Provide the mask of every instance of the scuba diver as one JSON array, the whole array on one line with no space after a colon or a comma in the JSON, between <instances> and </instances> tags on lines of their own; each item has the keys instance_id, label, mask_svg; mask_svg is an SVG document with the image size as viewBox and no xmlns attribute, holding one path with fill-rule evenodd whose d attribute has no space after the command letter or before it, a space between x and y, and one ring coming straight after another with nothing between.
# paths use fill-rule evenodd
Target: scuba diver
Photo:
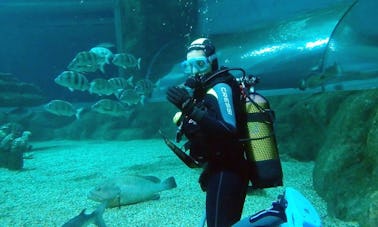
<instances>
[{"instance_id":1,"label":"scuba diver","mask_svg":"<svg viewBox=\"0 0 378 227\"><path fill-rule=\"evenodd\" d=\"M206 192L206 209L207 225L211 227L230 226L240 220L248 186L248 168L242 145L239 141L244 123L244 117L240 100L241 91L235 77L226 72L213 76L219 69L214 47L209 39L201 38L192 42L187 50L187 60L182 63L183 69L188 76L184 86L178 86L170 87L167 92L167 99L178 108L181 112L177 118L183 132L190 142L190 154L204 169L199 180L202 190ZM188 91L188 87L192 90L192 94Z\"/></svg>"},{"instance_id":2,"label":"scuba diver","mask_svg":"<svg viewBox=\"0 0 378 227\"><path fill-rule=\"evenodd\" d=\"M283 175L273 128L274 114L265 98L254 91L254 86L259 80L255 77L246 75L244 69L219 67L214 45L208 38L199 38L192 42L186 51L186 60L181 64L184 72L188 76L184 86L180 85L171 87L167 90L167 100L176 106L180 111L175 114L173 121L178 127L176 142L180 142L184 134L188 141L184 146L185 150L189 150L189 154L183 151L163 135L165 143L190 168L203 168L199 181L201 189L206 192L206 219L208 227L239 226L277 226L287 221L287 201L284 195L279 196L277 201L273 202L271 207L247 218L240 220L247 192L251 190L271 187L282 186L282 179ZM242 72L243 76L240 80L229 72L233 70ZM250 180L253 186L248 186Z\"/></svg>"}]
</instances>

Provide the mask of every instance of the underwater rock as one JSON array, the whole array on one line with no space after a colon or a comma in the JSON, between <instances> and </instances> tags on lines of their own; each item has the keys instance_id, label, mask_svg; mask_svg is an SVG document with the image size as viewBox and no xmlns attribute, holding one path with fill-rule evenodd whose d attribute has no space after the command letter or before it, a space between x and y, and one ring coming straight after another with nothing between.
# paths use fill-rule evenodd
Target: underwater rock
<instances>
[{"instance_id":1,"label":"underwater rock","mask_svg":"<svg viewBox=\"0 0 378 227\"><path fill-rule=\"evenodd\" d=\"M28 131L23 131L21 125L14 123L8 123L0 126L0 167L4 167L13 170L19 170L23 168L23 153L31 149L31 145L28 144L29 138L32 132Z\"/></svg>"},{"instance_id":2,"label":"underwater rock","mask_svg":"<svg viewBox=\"0 0 378 227\"><path fill-rule=\"evenodd\" d=\"M22 134L22 136L14 139L12 142L10 149L10 152L15 153L22 152L30 150L30 145L28 144L29 138L29 137L31 134L31 132L29 131L24 131Z\"/></svg>"},{"instance_id":3,"label":"underwater rock","mask_svg":"<svg viewBox=\"0 0 378 227\"><path fill-rule=\"evenodd\" d=\"M35 85L19 81L18 79L14 77L10 74L4 73L0 73L0 107L26 106L35 106L43 104L46 100L42 93L41 89L40 89Z\"/></svg>"},{"instance_id":4,"label":"underwater rock","mask_svg":"<svg viewBox=\"0 0 378 227\"><path fill-rule=\"evenodd\" d=\"M328 203L328 213L337 218L345 220L358 222L361 226L375 226L378 219L378 199L378 105L378 89L361 91L344 91L306 95L298 95L274 97L269 97L272 107L276 113L276 133L281 156L293 158L302 161L316 161L313 175L315 191Z\"/></svg>"},{"instance_id":5,"label":"underwater rock","mask_svg":"<svg viewBox=\"0 0 378 227\"><path fill-rule=\"evenodd\" d=\"M330 118L338 109L339 103L350 93L335 92L333 93L325 94L297 95L270 97L271 107L275 110L276 120L276 124L275 124L277 139L280 152L281 153L300 161L314 161L328 134L328 126L330 122Z\"/></svg>"},{"instance_id":6,"label":"underwater rock","mask_svg":"<svg viewBox=\"0 0 378 227\"><path fill-rule=\"evenodd\" d=\"M328 213L344 220L351 221L358 221L361 226L370 226L377 218L378 212L372 213L367 212L375 202L370 199L378 187L378 176L377 172L378 160L376 151L378 150L376 132L378 108L378 101L376 98L378 94L378 90L369 90L361 92L341 92L344 96L335 103L333 101L338 94L322 94L323 97L321 101L328 104L328 108L333 108L332 113L325 115L329 123L323 131L326 136L314 137L313 140L322 139L315 162L314 175L314 186L317 192L327 201L328 207Z\"/></svg>"}]
</instances>

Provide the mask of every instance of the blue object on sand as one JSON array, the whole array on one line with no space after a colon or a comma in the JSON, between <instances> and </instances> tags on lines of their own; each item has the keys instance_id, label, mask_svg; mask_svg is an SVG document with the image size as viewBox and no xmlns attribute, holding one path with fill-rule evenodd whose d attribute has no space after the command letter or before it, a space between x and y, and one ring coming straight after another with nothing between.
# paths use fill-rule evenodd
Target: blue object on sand
<instances>
[{"instance_id":1,"label":"blue object on sand","mask_svg":"<svg viewBox=\"0 0 378 227\"><path fill-rule=\"evenodd\" d=\"M317 212L311 203L298 191L291 187L287 187L285 191L284 195L279 195L278 200L273 202L270 208L256 213L241 220L234 224L233 227L271 227L275 226L286 227L321 227L321 222L319 216Z\"/></svg>"},{"instance_id":2,"label":"blue object on sand","mask_svg":"<svg viewBox=\"0 0 378 227\"><path fill-rule=\"evenodd\" d=\"M321 227L321 221L319 216L317 212L311 203L298 191L291 187L287 187L285 191L285 198L288 203L287 209L286 207L285 213L287 217L287 222L280 225L282 227Z\"/></svg>"}]
</instances>

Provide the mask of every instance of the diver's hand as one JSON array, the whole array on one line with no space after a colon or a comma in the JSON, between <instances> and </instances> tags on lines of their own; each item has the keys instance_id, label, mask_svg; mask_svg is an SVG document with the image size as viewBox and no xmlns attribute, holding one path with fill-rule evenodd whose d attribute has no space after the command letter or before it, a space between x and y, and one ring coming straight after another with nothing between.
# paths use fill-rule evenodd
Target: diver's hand
<instances>
[{"instance_id":1,"label":"diver's hand","mask_svg":"<svg viewBox=\"0 0 378 227\"><path fill-rule=\"evenodd\" d=\"M173 104L185 114L187 115L191 113L193 111L194 105L194 101L187 90L183 87L176 86L174 87L170 87L167 92L167 100Z\"/></svg>"}]
</instances>

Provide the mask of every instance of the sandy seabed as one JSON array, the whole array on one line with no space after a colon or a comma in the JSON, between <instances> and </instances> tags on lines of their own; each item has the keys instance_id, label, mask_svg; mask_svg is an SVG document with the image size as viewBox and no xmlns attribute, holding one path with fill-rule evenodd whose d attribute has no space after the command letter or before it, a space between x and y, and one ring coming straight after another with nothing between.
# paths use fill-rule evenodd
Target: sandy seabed
<instances>
[{"instance_id":1,"label":"sandy seabed","mask_svg":"<svg viewBox=\"0 0 378 227\"><path fill-rule=\"evenodd\" d=\"M126 174L151 175L164 179L171 176L175 177L178 187L174 189L161 192L160 200L149 201L118 208L106 209L103 217L107 226L136 226L154 227L161 226L177 226L198 227L204 211L205 205L205 195L201 190L198 183L199 170L189 169L167 148L162 140L137 140L133 141L53 141L33 143L33 152L25 154L33 158L25 160L24 171L10 171L6 169L0 169L0 226L24 227L60 226L86 208L88 213L93 211L99 204L86 198L86 194L91 188L107 179ZM297 189L313 203L323 221L323 226L359 226L353 223L346 223L328 216L326 209L326 204L315 192L312 185L312 177L313 163L283 161L284 177L284 184ZM243 213L243 217L269 207L272 201L285 190L282 186L257 192L247 197Z\"/></svg>"}]
</instances>

